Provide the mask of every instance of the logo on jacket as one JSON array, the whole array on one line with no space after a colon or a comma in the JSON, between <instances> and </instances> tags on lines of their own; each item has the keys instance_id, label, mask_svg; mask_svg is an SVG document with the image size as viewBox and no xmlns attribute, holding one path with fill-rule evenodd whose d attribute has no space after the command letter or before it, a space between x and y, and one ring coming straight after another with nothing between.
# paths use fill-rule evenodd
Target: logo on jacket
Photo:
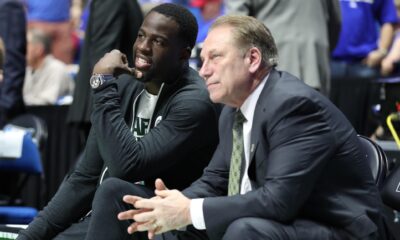
<instances>
[{"instance_id":1,"label":"logo on jacket","mask_svg":"<svg viewBox=\"0 0 400 240\"><path fill-rule=\"evenodd\" d=\"M400 181L396 189L396 192L400 192Z\"/></svg>"},{"instance_id":2,"label":"logo on jacket","mask_svg":"<svg viewBox=\"0 0 400 240\"><path fill-rule=\"evenodd\" d=\"M162 116L158 116L155 121L155 126L154 124L155 128L162 120Z\"/></svg>"}]
</instances>

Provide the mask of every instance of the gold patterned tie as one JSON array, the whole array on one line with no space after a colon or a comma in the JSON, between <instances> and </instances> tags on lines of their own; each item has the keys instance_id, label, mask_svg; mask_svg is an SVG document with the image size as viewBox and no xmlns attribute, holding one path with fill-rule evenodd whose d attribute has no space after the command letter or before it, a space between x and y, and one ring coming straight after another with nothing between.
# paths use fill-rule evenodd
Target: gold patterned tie
<instances>
[{"instance_id":1,"label":"gold patterned tie","mask_svg":"<svg viewBox=\"0 0 400 240\"><path fill-rule=\"evenodd\" d=\"M229 176L228 195L229 196L235 195L239 193L240 185L240 176L242 160L243 152L244 148L243 139L243 122L247 120L245 118L240 110L238 110L235 115L232 132L233 134L233 140L231 160Z\"/></svg>"}]
</instances>

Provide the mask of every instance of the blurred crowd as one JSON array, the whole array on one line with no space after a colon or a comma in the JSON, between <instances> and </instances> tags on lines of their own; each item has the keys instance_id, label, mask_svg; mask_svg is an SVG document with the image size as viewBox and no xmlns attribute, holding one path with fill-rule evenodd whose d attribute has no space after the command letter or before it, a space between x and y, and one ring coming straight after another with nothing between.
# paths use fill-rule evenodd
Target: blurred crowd
<instances>
[{"instance_id":1,"label":"blurred crowd","mask_svg":"<svg viewBox=\"0 0 400 240\"><path fill-rule=\"evenodd\" d=\"M263 21L271 30L276 39L279 52L278 69L287 71L302 79L309 85L325 94L342 110L359 133L382 138L382 131L377 131L385 116L395 110L396 94L391 93L398 86L400 51L400 0L330 0L288 1L270 0L266 1L224 0L24 0L0 0L0 96L0 127L10 119L23 112L26 106L71 104L67 121L87 131L90 126L91 95L89 81L94 64L107 52L116 48L126 54L131 65L132 55L131 50L140 24L147 11L156 5L165 2L171 2L185 6L196 16L199 26L197 44L192 54L191 66L197 69L201 64L199 54L202 43L212 22L219 16L233 13L253 16ZM390 84L381 79L391 79Z\"/></svg>"}]
</instances>

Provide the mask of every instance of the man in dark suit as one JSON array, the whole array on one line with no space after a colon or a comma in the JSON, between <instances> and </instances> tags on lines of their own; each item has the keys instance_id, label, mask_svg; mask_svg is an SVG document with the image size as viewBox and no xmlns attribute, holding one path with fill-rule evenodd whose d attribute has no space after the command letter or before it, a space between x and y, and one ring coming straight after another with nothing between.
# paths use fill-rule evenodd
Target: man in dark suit
<instances>
[{"instance_id":1,"label":"man in dark suit","mask_svg":"<svg viewBox=\"0 0 400 240\"><path fill-rule=\"evenodd\" d=\"M128 233L148 231L149 237L175 229L181 229L192 224L197 229L205 229L207 234L197 239L305 239L309 240L386 239L390 236L386 230L380 198L370 168L363 155L356 133L344 116L322 95L288 73L274 71L277 55L275 43L268 29L256 19L245 16L223 16L214 23L204 43L201 55L203 63L200 73L205 79L212 101L227 104L221 114L219 128L220 143L202 177L183 191L167 190L161 179L156 180L156 197L147 200L126 183L122 182L111 191L104 190L95 200L108 198L107 213L126 210L127 205L117 199L124 194L131 194L122 199L136 208L118 214L122 226L128 226ZM174 231L170 239L196 239L186 237L187 231ZM97 220L116 219L112 216L99 214ZM99 240L105 230L97 228Z\"/></svg>"},{"instance_id":2,"label":"man in dark suit","mask_svg":"<svg viewBox=\"0 0 400 240\"><path fill-rule=\"evenodd\" d=\"M24 80L26 63L25 57L26 51L26 19L24 9L22 3L18 0L0 0L0 37L4 40L5 49L4 76L2 81L0 81L0 128L2 128L6 122L23 111L24 106L23 104L22 89Z\"/></svg>"},{"instance_id":3,"label":"man in dark suit","mask_svg":"<svg viewBox=\"0 0 400 240\"><path fill-rule=\"evenodd\" d=\"M22 92L25 74L26 62L25 56L26 52L26 19L23 4L18 0L0 0L0 38L3 38L5 52L2 78L0 78L0 130L10 120L24 111L24 106ZM0 176L0 201L4 199L8 199L8 196L13 193L19 176L13 173L2 173Z\"/></svg>"}]
</instances>

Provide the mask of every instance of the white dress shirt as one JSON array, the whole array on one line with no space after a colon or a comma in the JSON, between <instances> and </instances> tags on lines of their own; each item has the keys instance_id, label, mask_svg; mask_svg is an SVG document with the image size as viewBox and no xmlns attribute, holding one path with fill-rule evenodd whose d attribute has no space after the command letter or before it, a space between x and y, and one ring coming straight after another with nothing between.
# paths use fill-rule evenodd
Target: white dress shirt
<instances>
[{"instance_id":1,"label":"white dress shirt","mask_svg":"<svg viewBox=\"0 0 400 240\"><path fill-rule=\"evenodd\" d=\"M245 164L245 169L241 184L240 194L244 194L252 190L250 181L248 175L247 171L249 166L250 157L251 139L251 132L256 104L263 88L268 78L269 73L261 82L257 87L248 97L244 102L240 108L240 109L247 120L243 124L243 136L244 146ZM198 199L192 199L190 205L190 212L191 218L193 225L196 229L202 230L206 229L204 218L203 209L203 204L204 198L200 198Z\"/></svg>"}]
</instances>

